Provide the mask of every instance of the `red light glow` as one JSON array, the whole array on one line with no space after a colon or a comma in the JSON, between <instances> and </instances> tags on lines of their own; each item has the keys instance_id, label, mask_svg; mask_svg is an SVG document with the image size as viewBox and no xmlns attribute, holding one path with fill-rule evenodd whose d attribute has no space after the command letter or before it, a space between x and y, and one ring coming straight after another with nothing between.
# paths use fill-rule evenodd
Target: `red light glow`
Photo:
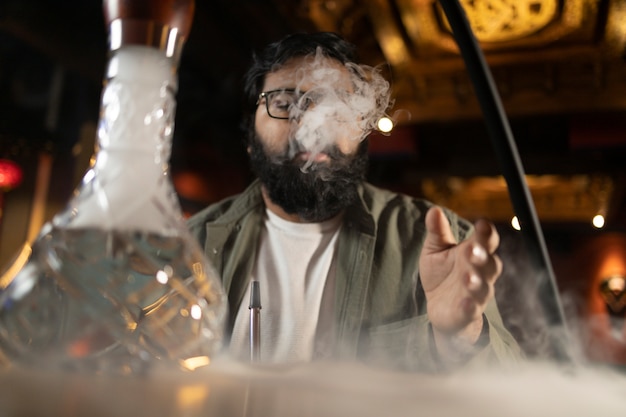
<instances>
[{"instance_id":1,"label":"red light glow","mask_svg":"<svg viewBox=\"0 0 626 417\"><path fill-rule=\"evenodd\" d=\"M14 188L20 184L22 180L23 175L21 167L16 163L10 160L4 159L0 159L0 190L4 191L8 191Z\"/></svg>"}]
</instances>

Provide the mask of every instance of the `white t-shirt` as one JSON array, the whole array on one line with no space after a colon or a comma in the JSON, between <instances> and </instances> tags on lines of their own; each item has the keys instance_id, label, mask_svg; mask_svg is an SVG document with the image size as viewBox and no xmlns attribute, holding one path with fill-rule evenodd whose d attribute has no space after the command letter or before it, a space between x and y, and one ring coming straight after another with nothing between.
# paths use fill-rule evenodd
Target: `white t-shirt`
<instances>
[{"instance_id":1,"label":"white t-shirt","mask_svg":"<svg viewBox=\"0 0 626 417\"><path fill-rule=\"evenodd\" d=\"M294 223L281 218L267 209L265 222L261 235L256 261L251 278L259 282L261 297L260 326L260 361L271 363L285 363L308 361L315 357L323 356L330 341L334 292L334 255L341 223L341 216L319 223ZM236 317L229 350L233 356L241 359L250 358L250 313L249 309L250 285Z\"/></svg>"}]
</instances>

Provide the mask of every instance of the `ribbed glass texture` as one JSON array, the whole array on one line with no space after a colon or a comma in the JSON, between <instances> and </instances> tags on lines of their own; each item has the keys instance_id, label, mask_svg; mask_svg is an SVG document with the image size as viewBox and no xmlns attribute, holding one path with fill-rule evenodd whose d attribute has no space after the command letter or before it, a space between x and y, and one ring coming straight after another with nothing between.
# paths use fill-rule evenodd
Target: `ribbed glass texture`
<instances>
[{"instance_id":1,"label":"ribbed glass texture","mask_svg":"<svg viewBox=\"0 0 626 417\"><path fill-rule=\"evenodd\" d=\"M168 172L168 163L174 126L176 81L176 62L158 49L145 46L129 45L111 52L102 98L96 150L91 166L67 207L44 226L25 265L11 277L4 276L0 290L0 351L5 361L40 367L123 373L142 372L154 364L168 364L188 369L208 364L221 347L226 302L219 278L204 256L197 242L188 234Z\"/></svg>"}]
</instances>

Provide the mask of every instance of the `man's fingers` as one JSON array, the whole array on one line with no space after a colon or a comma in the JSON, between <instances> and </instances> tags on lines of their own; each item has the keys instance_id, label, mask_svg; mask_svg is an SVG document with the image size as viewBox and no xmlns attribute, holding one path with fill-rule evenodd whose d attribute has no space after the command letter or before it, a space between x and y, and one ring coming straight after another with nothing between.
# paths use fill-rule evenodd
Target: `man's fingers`
<instances>
[{"instance_id":1,"label":"man's fingers","mask_svg":"<svg viewBox=\"0 0 626 417\"><path fill-rule=\"evenodd\" d=\"M477 242L472 242L465 250L465 255L469 261L469 266L473 272L471 272L489 283L494 283L502 271L502 262L498 255L492 254L488 254L485 248Z\"/></svg>"},{"instance_id":2,"label":"man's fingers","mask_svg":"<svg viewBox=\"0 0 626 417\"><path fill-rule=\"evenodd\" d=\"M478 275L474 273L470 273L467 275L466 284L467 290L469 294L473 301L479 304L483 304L487 302L493 291L493 286L489 282Z\"/></svg>"},{"instance_id":3,"label":"man's fingers","mask_svg":"<svg viewBox=\"0 0 626 417\"><path fill-rule=\"evenodd\" d=\"M436 252L441 250L448 249L451 245L455 245L457 242L453 234L448 220L440 207L435 206L428 210L425 221L427 232L425 243L425 247L431 252Z\"/></svg>"},{"instance_id":4,"label":"man's fingers","mask_svg":"<svg viewBox=\"0 0 626 417\"><path fill-rule=\"evenodd\" d=\"M494 285L502 270L502 262L498 256L494 254L488 254L486 249L476 241L473 241L464 251L467 261L469 270L465 275L465 280L466 288L474 302L480 304L484 304L492 295L494 291Z\"/></svg>"},{"instance_id":5,"label":"man's fingers","mask_svg":"<svg viewBox=\"0 0 626 417\"><path fill-rule=\"evenodd\" d=\"M483 219L479 219L474 223L475 231L475 238L481 245L485 247L489 254L493 253L499 245L500 239L499 234L496 229L494 225L490 222Z\"/></svg>"}]
</instances>

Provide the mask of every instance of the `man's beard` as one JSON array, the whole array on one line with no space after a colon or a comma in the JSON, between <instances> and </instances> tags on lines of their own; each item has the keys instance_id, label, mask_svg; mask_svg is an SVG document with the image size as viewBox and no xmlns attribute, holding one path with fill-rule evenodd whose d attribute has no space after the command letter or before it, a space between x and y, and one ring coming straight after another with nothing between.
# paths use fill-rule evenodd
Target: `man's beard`
<instances>
[{"instance_id":1,"label":"man's beard","mask_svg":"<svg viewBox=\"0 0 626 417\"><path fill-rule=\"evenodd\" d=\"M297 159L289 160L283 155L272 158L267 155L259 138L255 135L250 142L250 158L252 170L264 185L272 202L278 205L287 213L297 215L302 219L309 222L318 222L332 218L358 199L358 185L364 180L368 165L367 144L365 140L361 143L356 153L352 155L344 155L335 145L325 152L329 156L329 160L321 163L314 163L302 170L307 161Z\"/></svg>"}]
</instances>

